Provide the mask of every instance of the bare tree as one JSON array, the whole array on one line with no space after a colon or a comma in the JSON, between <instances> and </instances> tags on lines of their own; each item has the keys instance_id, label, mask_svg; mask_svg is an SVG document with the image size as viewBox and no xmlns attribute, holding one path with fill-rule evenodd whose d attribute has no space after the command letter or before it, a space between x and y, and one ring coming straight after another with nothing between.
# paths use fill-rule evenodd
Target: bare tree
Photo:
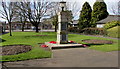
<instances>
[{"instance_id":1,"label":"bare tree","mask_svg":"<svg viewBox=\"0 0 120 69\"><path fill-rule=\"evenodd\" d=\"M55 27L55 32L57 32L58 24L58 15L55 15L51 17L52 22Z\"/></svg>"},{"instance_id":2,"label":"bare tree","mask_svg":"<svg viewBox=\"0 0 120 69\"><path fill-rule=\"evenodd\" d=\"M55 27L55 32L57 32L58 24L58 14L56 14L60 11L59 2L53 2L52 5L51 12L50 10L51 15L51 19L53 24Z\"/></svg>"},{"instance_id":3,"label":"bare tree","mask_svg":"<svg viewBox=\"0 0 120 69\"><path fill-rule=\"evenodd\" d=\"M73 2L69 2L65 3L67 4L67 9L71 11L72 13L73 19L76 18L77 14L78 16L81 8L80 6L79 8L79 2L75 2L77 1Z\"/></svg>"},{"instance_id":4,"label":"bare tree","mask_svg":"<svg viewBox=\"0 0 120 69\"><path fill-rule=\"evenodd\" d=\"M12 28L12 24L11 23L13 18L14 18L13 14L14 16L14 2L2 2L4 1L1 2L2 10L0 10L0 14L3 15L0 17L8 21L9 25L10 36L12 36L12 30L11 32Z\"/></svg>"},{"instance_id":5,"label":"bare tree","mask_svg":"<svg viewBox=\"0 0 120 69\"><path fill-rule=\"evenodd\" d=\"M23 13L19 13L20 21L22 24L22 31L24 31L25 24L27 21L26 15Z\"/></svg>"},{"instance_id":6,"label":"bare tree","mask_svg":"<svg viewBox=\"0 0 120 69\"><path fill-rule=\"evenodd\" d=\"M38 28L41 23L42 16L43 18L46 13L49 8L50 10L50 7L51 3L44 0L38 1L34 1L36 0L29 2L24 2L26 1L18 3L20 5L18 6L22 11L23 12L24 12L26 16L32 24L34 27L35 25L36 31L37 32L39 32L39 28ZM20 6L21 4L21 8Z\"/></svg>"},{"instance_id":7,"label":"bare tree","mask_svg":"<svg viewBox=\"0 0 120 69\"><path fill-rule=\"evenodd\" d=\"M26 17L26 14L20 9L21 8L21 5L17 2L15 3L15 8L16 8L15 13L17 14L15 15L16 18L14 20L16 20L22 23L22 31L24 31L25 23L27 22L27 17ZM18 7L18 6L20 6ZM19 8L20 7L20 8Z\"/></svg>"}]
</instances>

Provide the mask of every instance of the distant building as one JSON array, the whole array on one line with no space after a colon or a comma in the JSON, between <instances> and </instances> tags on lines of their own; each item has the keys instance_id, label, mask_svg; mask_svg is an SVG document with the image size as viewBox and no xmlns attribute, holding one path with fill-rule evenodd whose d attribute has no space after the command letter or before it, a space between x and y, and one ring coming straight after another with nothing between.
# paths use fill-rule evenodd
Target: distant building
<instances>
[{"instance_id":1,"label":"distant building","mask_svg":"<svg viewBox=\"0 0 120 69\"><path fill-rule=\"evenodd\" d=\"M39 28L40 30L42 25L42 29L51 29L52 28L52 24L50 20L51 19L44 19L43 22L40 23L38 28ZM12 25L12 30L21 30L23 25L24 24L18 21L15 21L11 23ZM9 23L1 22L0 23L0 29L3 30L1 29L5 30L9 30ZM24 29L35 29L35 28L31 23L27 21L24 26Z\"/></svg>"},{"instance_id":2,"label":"distant building","mask_svg":"<svg viewBox=\"0 0 120 69\"><path fill-rule=\"evenodd\" d=\"M42 28L45 29L52 29L53 25L51 19L52 18L46 18L42 20Z\"/></svg>"},{"instance_id":3,"label":"distant building","mask_svg":"<svg viewBox=\"0 0 120 69\"><path fill-rule=\"evenodd\" d=\"M0 34L3 33L2 24L1 22L0 25Z\"/></svg>"},{"instance_id":4,"label":"distant building","mask_svg":"<svg viewBox=\"0 0 120 69\"><path fill-rule=\"evenodd\" d=\"M80 21L76 20L72 20L74 21L70 23L70 26L73 27L78 27L78 22Z\"/></svg>"},{"instance_id":5,"label":"distant building","mask_svg":"<svg viewBox=\"0 0 120 69\"><path fill-rule=\"evenodd\" d=\"M22 28L22 26L23 24L19 22L12 22L12 29L17 30L23 29ZM24 29L31 29L32 28L32 24L29 22L27 23L25 23Z\"/></svg>"},{"instance_id":6,"label":"distant building","mask_svg":"<svg viewBox=\"0 0 120 69\"><path fill-rule=\"evenodd\" d=\"M120 20L120 15L109 15L108 17L104 19L97 22L96 21L97 27L98 28L103 28L103 27L107 22L116 21L120 21L119 18Z\"/></svg>"},{"instance_id":7,"label":"distant building","mask_svg":"<svg viewBox=\"0 0 120 69\"><path fill-rule=\"evenodd\" d=\"M12 30L18 30L22 29L22 23L15 21L17 22L13 22L11 23L12 25ZM27 24L26 22L24 28L27 29L31 29L32 25L32 24L28 22ZM7 30L9 29L9 23L4 23L6 22L2 23L4 29Z\"/></svg>"},{"instance_id":8,"label":"distant building","mask_svg":"<svg viewBox=\"0 0 120 69\"><path fill-rule=\"evenodd\" d=\"M0 33L4 33L5 31L5 22L1 22L0 20Z\"/></svg>"}]
</instances>

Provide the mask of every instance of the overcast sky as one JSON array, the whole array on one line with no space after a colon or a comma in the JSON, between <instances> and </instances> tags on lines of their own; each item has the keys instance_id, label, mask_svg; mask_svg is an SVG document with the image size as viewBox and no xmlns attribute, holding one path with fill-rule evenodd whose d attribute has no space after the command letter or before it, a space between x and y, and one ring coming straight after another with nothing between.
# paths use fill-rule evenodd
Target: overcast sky
<instances>
[{"instance_id":1,"label":"overcast sky","mask_svg":"<svg viewBox=\"0 0 120 69\"><path fill-rule=\"evenodd\" d=\"M94 4L96 0L47 0L50 1L57 1L55 2L66 1L71 3L71 4L75 2L77 3L77 5L76 9L80 9L79 10L75 16L74 15L75 18L73 19L77 20L79 17L79 13L80 15L79 11L81 10L83 4L87 1L91 6L92 7L93 7L93 3ZM105 4L106 2L107 8L107 9L110 15L114 15L111 9L112 8L116 9L117 12L118 10L118 3L120 0L104 0ZM11 0L14 1L21 1L19 0ZM1 19L0 17L0 21L4 21ZM39 1L41 0L37 0ZM1 9L1 5L0 7ZM1 1L2 0L0 0L0 1ZM9 0L7 0L7 1L8 1Z\"/></svg>"}]
</instances>

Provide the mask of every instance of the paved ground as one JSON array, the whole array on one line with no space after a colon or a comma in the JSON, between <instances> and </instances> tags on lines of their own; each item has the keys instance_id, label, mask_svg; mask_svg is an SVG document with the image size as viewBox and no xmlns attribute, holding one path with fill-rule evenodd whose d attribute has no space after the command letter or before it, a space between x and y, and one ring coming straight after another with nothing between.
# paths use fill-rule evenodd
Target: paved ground
<instances>
[{"instance_id":1,"label":"paved ground","mask_svg":"<svg viewBox=\"0 0 120 69\"><path fill-rule=\"evenodd\" d=\"M111 52L104 52L92 50L85 48L72 48L68 49L59 49L53 50L53 53L52 58L42 59L38 59L30 60L15 62L10 62L4 63L6 66L11 67L118 67L118 53L117 51Z\"/></svg>"}]
</instances>

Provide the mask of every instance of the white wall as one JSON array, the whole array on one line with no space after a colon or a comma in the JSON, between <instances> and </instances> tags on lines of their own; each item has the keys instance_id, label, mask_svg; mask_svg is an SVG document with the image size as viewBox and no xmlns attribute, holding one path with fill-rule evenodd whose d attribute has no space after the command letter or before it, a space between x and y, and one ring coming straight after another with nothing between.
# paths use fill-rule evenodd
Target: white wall
<instances>
[{"instance_id":1,"label":"white wall","mask_svg":"<svg viewBox=\"0 0 120 69\"><path fill-rule=\"evenodd\" d=\"M104 24L97 24L97 28L103 28Z\"/></svg>"}]
</instances>

